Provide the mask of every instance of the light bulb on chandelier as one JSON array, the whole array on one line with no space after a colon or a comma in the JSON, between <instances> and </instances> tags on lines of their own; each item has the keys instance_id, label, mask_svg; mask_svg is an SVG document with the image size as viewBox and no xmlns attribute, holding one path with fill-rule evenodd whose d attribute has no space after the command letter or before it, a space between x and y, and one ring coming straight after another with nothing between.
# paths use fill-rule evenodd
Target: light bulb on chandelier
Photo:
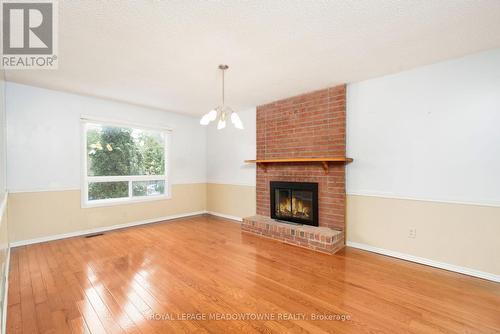
<instances>
[{"instance_id":1,"label":"light bulb on chandelier","mask_svg":"<svg viewBox=\"0 0 500 334\"><path fill-rule=\"evenodd\" d=\"M244 129L243 124L239 116L236 112L232 112L231 116L231 120L236 129Z\"/></svg>"}]
</instances>

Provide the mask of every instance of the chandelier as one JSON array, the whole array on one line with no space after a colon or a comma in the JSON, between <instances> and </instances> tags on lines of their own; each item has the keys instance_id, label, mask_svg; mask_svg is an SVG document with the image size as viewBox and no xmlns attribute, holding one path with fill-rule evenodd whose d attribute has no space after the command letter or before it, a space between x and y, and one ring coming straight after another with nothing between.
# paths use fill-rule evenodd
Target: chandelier
<instances>
[{"instance_id":1,"label":"chandelier","mask_svg":"<svg viewBox=\"0 0 500 334\"><path fill-rule=\"evenodd\" d=\"M244 129L243 124L238 114L229 107L225 105L225 95L224 76L224 72L228 69L228 65L224 65L220 64L218 68L222 71L222 104L213 109L203 116L200 121L200 125L208 125L209 123L218 119L217 128L218 130L226 128L226 121L229 117L235 128L240 129Z\"/></svg>"}]
</instances>

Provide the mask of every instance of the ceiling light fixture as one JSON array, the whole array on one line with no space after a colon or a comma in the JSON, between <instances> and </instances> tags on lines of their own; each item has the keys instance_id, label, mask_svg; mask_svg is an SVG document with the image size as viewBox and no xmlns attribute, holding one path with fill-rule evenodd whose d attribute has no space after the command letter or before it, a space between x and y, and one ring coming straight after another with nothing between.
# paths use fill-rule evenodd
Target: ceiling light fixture
<instances>
[{"instance_id":1,"label":"ceiling light fixture","mask_svg":"<svg viewBox=\"0 0 500 334\"><path fill-rule=\"evenodd\" d=\"M226 121L229 115L231 121L236 129L244 129L243 124L238 114L229 107L225 105L225 85L224 78L225 70L227 70L229 66L220 64L219 68L222 72L222 104L215 108L210 111L201 118L200 123L202 125L207 125L218 118L217 129L220 130L226 128Z\"/></svg>"}]
</instances>

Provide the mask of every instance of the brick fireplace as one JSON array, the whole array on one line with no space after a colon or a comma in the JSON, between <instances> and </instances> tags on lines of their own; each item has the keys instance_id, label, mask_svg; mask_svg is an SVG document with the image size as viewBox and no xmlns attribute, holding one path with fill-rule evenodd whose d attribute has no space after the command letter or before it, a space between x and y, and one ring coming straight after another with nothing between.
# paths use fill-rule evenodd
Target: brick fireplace
<instances>
[{"instance_id":1,"label":"brick fireplace","mask_svg":"<svg viewBox=\"0 0 500 334\"><path fill-rule=\"evenodd\" d=\"M289 163L275 163L257 164L257 215L244 219L242 230L320 251L331 253L343 247L344 243L345 215L345 163L331 163L325 164L310 162L291 162ZM345 157L346 151L345 139L346 131L345 105L346 101L345 84L285 99L257 107L257 160L305 158L334 157ZM295 182L316 183L318 188L318 227L286 224L271 219L271 199L270 186L271 182Z\"/></svg>"}]
</instances>

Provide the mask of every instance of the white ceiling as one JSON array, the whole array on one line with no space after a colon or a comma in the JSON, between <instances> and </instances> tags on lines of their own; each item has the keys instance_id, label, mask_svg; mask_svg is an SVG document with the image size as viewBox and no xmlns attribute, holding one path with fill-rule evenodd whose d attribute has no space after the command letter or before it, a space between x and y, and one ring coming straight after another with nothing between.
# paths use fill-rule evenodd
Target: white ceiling
<instances>
[{"instance_id":1,"label":"white ceiling","mask_svg":"<svg viewBox=\"0 0 500 334\"><path fill-rule=\"evenodd\" d=\"M439 0L281 1L274 0L252 1L79 1L59 0L59 70L28 70L6 71L7 80L49 88L114 99L167 110L200 115L218 104L220 92L220 76L217 65L226 62L230 67L227 76L227 101L234 109L243 109L293 95L341 83L359 81L483 50L500 47L500 0Z\"/></svg>"}]
</instances>

